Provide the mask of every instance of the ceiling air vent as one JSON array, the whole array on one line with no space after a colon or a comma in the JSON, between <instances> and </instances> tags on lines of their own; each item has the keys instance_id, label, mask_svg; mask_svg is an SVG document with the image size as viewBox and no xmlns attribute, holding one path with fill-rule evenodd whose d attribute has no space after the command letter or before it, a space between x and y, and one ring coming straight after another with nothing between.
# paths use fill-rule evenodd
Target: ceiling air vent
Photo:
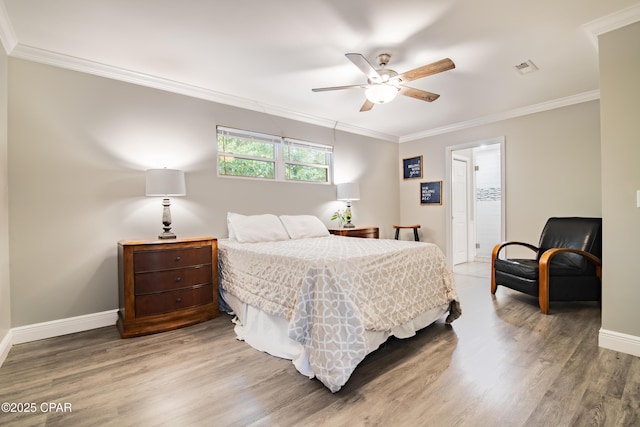
<instances>
[{"instance_id":1,"label":"ceiling air vent","mask_svg":"<svg viewBox=\"0 0 640 427\"><path fill-rule=\"evenodd\" d=\"M527 74L538 70L538 67L530 60L526 61L514 66L515 69L521 74Z\"/></svg>"}]
</instances>

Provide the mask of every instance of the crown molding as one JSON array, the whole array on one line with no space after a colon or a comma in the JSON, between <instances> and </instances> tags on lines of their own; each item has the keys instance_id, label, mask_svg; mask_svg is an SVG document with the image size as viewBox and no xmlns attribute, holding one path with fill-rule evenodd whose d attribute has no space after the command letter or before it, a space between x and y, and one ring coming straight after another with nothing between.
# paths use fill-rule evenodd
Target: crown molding
<instances>
[{"instance_id":1,"label":"crown molding","mask_svg":"<svg viewBox=\"0 0 640 427\"><path fill-rule=\"evenodd\" d=\"M559 108L590 101L600 99L600 94L599 89L534 105L479 118L409 135L401 136L399 142L401 143L455 131L508 119ZM597 50L598 46L598 36L634 23L640 21L640 4L638 4L600 18L583 25L583 28L589 36Z\"/></svg>"},{"instance_id":2,"label":"crown molding","mask_svg":"<svg viewBox=\"0 0 640 427\"><path fill-rule=\"evenodd\" d=\"M12 52L17 45L17 39L6 10L4 2L0 0L0 40L3 46L6 53L9 54Z\"/></svg>"},{"instance_id":3,"label":"crown molding","mask_svg":"<svg viewBox=\"0 0 640 427\"><path fill-rule=\"evenodd\" d=\"M104 64L24 45L18 44L11 53L13 57L95 75L205 100L320 126L391 142L401 143L476 126L593 100L599 98L599 91L594 91L530 106L472 120L399 137L327 119L304 114L274 106L218 92L208 89Z\"/></svg>"},{"instance_id":4,"label":"crown molding","mask_svg":"<svg viewBox=\"0 0 640 427\"><path fill-rule=\"evenodd\" d=\"M397 136L371 130L344 123L336 122L334 120L335 129L350 133L356 134L382 140L389 142L399 143L399 137Z\"/></svg>"},{"instance_id":5,"label":"crown molding","mask_svg":"<svg viewBox=\"0 0 640 427\"><path fill-rule=\"evenodd\" d=\"M401 143L499 121L589 101L600 98L597 90L500 113L400 137L322 118L304 114L247 99L218 92L208 89L121 68L24 45L18 43L11 52L11 56L17 58L77 71L183 95L249 110L320 126L391 142Z\"/></svg>"},{"instance_id":6,"label":"crown molding","mask_svg":"<svg viewBox=\"0 0 640 427\"><path fill-rule=\"evenodd\" d=\"M11 53L12 57L50 65L126 82L201 99L240 108L268 114L320 126L333 128L370 137L398 143L398 137L358 127L340 123L336 124L335 120L331 120L308 115L247 99L176 81L88 60L41 49L21 44L17 44Z\"/></svg>"},{"instance_id":7,"label":"crown molding","mask_svg":"<svg viewBox=\"0 0 640 427\"><path fill-rule=\"evenodd\" d=\"M540 103L479 118L433 129L422 132L404 136L400 138L400 143L407 142L446 133L453 132L477 126L484 125L500 121L555 109L595 100L600 98L600 90L591 91L554 100Z\"/></svg>"},{"instance_id":8,"label":"crown molding","mask_svg":"<svg viewBox=\"0 0 640 427\"><path fill-rule=\"evenodd\" d=\"M597 40L598 36L634 23L640 21L640 4L638 4L594 20L583 25L583 29L589 34L597 49L598 44Z\"/></svg>"},{"instance_id":9,"label":"crown molding","mask_svg":"<svg viewBox=\"0 0 640 427\"><path fill-rule=\"evenodd\" d=\"M521 116L589 101L599 99L599 91L597 90L496 114L403 136L392 135L297 112L204 88L104 64L29 46L18 43L6 10L4 2L0 0L0 39L6 52L10 56L113 79L205 100L329 128L391 142L402 143ZM597 49L597 36L633 23L640 21L640 4L638 4L595 20L583 25L583 29L587 32Z\"/></svg>"}]
</instances>

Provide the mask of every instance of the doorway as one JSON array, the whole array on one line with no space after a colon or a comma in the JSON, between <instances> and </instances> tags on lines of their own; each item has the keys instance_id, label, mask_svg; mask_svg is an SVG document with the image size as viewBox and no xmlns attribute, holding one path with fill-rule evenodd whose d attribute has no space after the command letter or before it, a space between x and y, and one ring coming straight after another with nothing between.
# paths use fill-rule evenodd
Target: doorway
<instances>
[{"instance_id":1,"label":"doorway","mask_svg":"<svg viewBox=\"0 0 640 427\"><path fill-rule=\"evenodd\" d=\"M490 262L492 247L505 239L505 223L504 219L505 193L504 167L505 163L504 148L504 137L487 140L477 141L446 148L446 176L450 178L450 189L445 196L446 205L447 255L452 267L466 262Z\"/></svg>"},{"instance_id":2,"label":"doorway","mask_svg":"<svg viewBox=\"0 0 640 427\"><path fill-rule=\"evenodd\" d=\"M455 265L469 261L469 244L468 240L470 220L469 217L469 180L468 178L471 159L465 154L454 152L452 158L452 213L451 217L452 225L452 264Z\"/></svg>"}]
</instances>

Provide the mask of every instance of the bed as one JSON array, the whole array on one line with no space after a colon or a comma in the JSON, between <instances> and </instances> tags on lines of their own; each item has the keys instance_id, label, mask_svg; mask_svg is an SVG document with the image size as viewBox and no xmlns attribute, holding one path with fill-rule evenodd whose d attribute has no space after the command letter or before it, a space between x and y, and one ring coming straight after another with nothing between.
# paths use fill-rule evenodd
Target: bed
<instances>
[{"instance_id":1,"label":"bed","mask_svg":"<svg viewBox=\"0 0 640 427\"><path fill-rule=\"evenodd\" d=\"M234 314L236 336L257 349L279 357L290 359L299 372L311 378L316 377L332 392L339 391L365 356L376 349L390 337L407 338L447 314L446 322L450 323L460 316L461 312L452 276L442 251L431 243L385 239L365 239L330 235L322 222L314 216L304 215L287 216L263 215L246 216L228 213L229 239L218 240L221 307Z\"/></svg>"}]
</instances>

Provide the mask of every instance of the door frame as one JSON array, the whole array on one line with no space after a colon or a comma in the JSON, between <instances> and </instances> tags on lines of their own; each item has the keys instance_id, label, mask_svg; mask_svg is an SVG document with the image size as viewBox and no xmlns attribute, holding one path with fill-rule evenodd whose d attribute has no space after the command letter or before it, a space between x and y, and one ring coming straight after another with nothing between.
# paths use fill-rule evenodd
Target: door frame
<instances>
[{"instance_id":1,"label":"door frame","mask_svg":"<svg viewBox=\"0 0 640 427\"><path fill-rule=\"evenodd\" d=\"M448 267L452 267L453 252L452 241L452 211L451 207L452 197L452 169L453 153L458 150L480 147L486 145L499 144L500 148L501 180L501 222L500 226L501 240L504 241L506 234L506 154L506 142L504 136L491 138L464 143L445 147L445 175L448 182L444 197L445 207L446 241L446 252Z\"/></svg>"},{"instance_id":2,"label":"door frame","mask_svg":"<svg viewBox=\"0 0 640 427\"><path fill-rule=\"evenodd\" d=\"M464 194L465 200L464 218L465 226L464 244L465 262L468 262L471 254L470 251L470 241L469 237L471 232L470 207L470 203L469 196L472 190L470 183L471 181L470 168L474 159L460 155L456 152L452 152L451 167L452 165L451 182L451 204L452 212L451 218L453 221L454 193L453 163L456 161L464 162L465 174L465 183L464 181L465 190ZM451 235L452 240L451 243L452 256L451 254L451 264L455 266L455 256L454 252L455 240L453 235L455 230L452 222Z\"/></svg>"}]
</instances>

